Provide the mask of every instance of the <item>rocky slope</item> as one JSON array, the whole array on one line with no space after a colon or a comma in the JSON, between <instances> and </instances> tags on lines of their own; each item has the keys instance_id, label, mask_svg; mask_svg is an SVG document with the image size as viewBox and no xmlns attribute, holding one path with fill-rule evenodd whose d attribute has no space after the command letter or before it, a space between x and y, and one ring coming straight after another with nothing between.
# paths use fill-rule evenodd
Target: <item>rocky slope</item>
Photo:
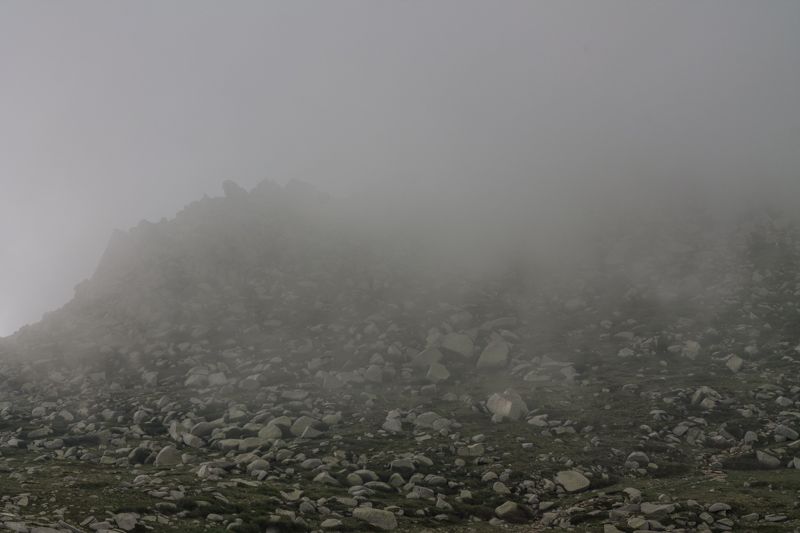
<instances>
[{"instance_id":1,"label":"rocky slope","mask_svg":"<svg viewBox=\"0 0 800 533\"><path fill-rule=\"evenodd\" d=\"M583 531L794 531L800 524L797 496L800 489L800 347L798 233L791 220L762 210L718 224L698 212L645 221L591 237L566 264L515 249L490 247L492 260L473 270L461 254L435 253L442 243L419 232L425 216L412 217L411 225L364 224L357 207L295 183L283 188L265 182L250 193L229 182L224 197L196 201L173 219L115 234L93 278L78 286L72 302L0 343L0 450L1 524L13 531L276 531L563 529Z\"/></svg>"}]
</instances>

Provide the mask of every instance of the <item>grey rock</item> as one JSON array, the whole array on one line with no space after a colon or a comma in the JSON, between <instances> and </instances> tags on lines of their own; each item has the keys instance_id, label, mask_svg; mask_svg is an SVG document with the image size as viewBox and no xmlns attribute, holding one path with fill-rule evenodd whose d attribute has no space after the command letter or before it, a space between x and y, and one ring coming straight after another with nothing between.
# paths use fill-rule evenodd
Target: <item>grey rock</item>
<instances>
[{"instance_id":1,"label":"grey rock","mask_svg":"<svg viewBox=\"0 0 800 533\"><path fill-rule=\"evenodd\" d=\"M182 457L180 452L173 446L164 446L155 458L154 466L173 466L182 464Z\"/></svg>"},{"instance_id":2,"label":"grey rock","mask_svg":"<svg viewBox=\"0 0 800 533\"><path fill-rule=\"evenodd\" d=\"M511 501L507 501L494 509L494 511L496 516L502 520L510 522L523 522L527 520L528 516L524 509L515 502Z\"/></svg>"},{"instance_id":3,"label":"grey rock","mask_svg":"<svg viewBox=\"0 0 800 533\"><path fill-rule=\"evenodd\" d=\"M468 335L460 333L450 333L441 338L441 348L450 352L455 353L466 359L470 359L473 357L474 349L474 345L472 340Z\"/></svg>"},{"instance_id":4,"label":"grey rock","mask_svg":"<svg viewBox=\"0 0 800 533\"><path fill-rule=\"evenodd\" d=\"M781 461L776 457L766 452L758 450L756 454L757 461L764 467L768 469L778 469L781 465Z\"/></svg>"},{"instance_id":5,"label":"grey rock","mask_svg":"<svg viewBox=\"0 0 800 533\"><path fill-rule=\"evenodd\" d=\"M476 366L479 369L496 369L505 367L507 364L509 351L509 347L508 343L501 339L495 339L486 346L479 357Z\"/></svg>"},{"instance_id":6,"label":"grey rock","mask_svg":"<svg viewBox=\"0 0 800 533\"><path fill-rule=\"evenodd\" d=\"M510 389L500 393L491 394L487 401L487 407L494 417L500 421L505 420L518 420L525 415L528 411L527 405L518 393Z\"/></svg>"},{"instance_id":7,"label":"grey rock","mask_svg":"<svg viewBox=\"0 0 800 533\"><path fill-rule=\"evenodd\" d=\"M114 520L119 528L127 531L131 531L136 528L137 523L138 519L138 515L133 513L120 513L113 516Z\"/></svg>"},{"instance_id":8,"label":"grey rock","mask_svg":"<svg viewBox=\"0 0 800 533\"><path fill-rule=\"evenodd\" d=\"M353 517L369 524L382 530L393 530L397 528L397 520L394 514L388 511L365 507L359 507L353 510Z\"/></svg>"},{"instance_id":9,"label":"grey rock","mask_svg":"<svg viewBox=\"0 0 800 533\"><path fill-rule=\"evenodd\" d=\"M798 432L789 427L782 424L780 424L775 427L774 431L775 435L777 435L789 440L796 440L800 436Z\"/></svg>"},{"instance_id":10,"label":"grey rock","mask_svg":"<svg viewBox=\"0 0 800 533\"><path fill-rule=\"evenodd\" d=\"M590 480L581 473L575 470L559 471L555 478L555 482L564 488L564 490L570 493L579 492L588 489L590 485Z\"/></svg>"},{"instance_id":11,"label":"grey rock","mask_svg":"<svg viewBox=\"0 0 800 533\"><path fill-rule=\"evenodd\" d=\"M436 362L430 364L426 376L427 380L433 383L439 383L445 381L450 378L450 373L446 367L443 364Z\"/></svg>"},{"instance_id":12,"label":"grey rock","mask_svg":"<svg viewBox=\"0 0 800 533\"><path fill-rule=\"evenodd\" d=\"M726 367L733 372L738 373L741 369L744 363L744 359L734 354L729 357L726 362Z\"/></svg>"}]
</instances>

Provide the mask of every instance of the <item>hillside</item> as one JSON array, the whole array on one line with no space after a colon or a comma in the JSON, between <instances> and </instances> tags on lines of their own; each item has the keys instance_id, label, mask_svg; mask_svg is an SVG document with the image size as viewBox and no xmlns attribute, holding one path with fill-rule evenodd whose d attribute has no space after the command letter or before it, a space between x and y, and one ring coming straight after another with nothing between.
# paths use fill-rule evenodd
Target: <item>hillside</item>
<instances>
[{"instance_id":1,"label":"hillside","mask_svg":"<svg viewBox=\"0 0 800 533\"><path fill-rule=\"evenodd\" d=\"M780 213L760 209L719 218L696 207L641 216L569 234L526 231L528 218L514 223L491 212L483 228L467 227L443 198L419 203L414 209L373 198L339 199L295 181L284 187L266 181L251 191L226 181L223 196L194 201L172 219L115 232L92 277L77 286L72 301L0 342L0 475L6 528L16 531L219 531L400 529L409 531L555 528L591 531L792 531L799 527L800 450L800 346L800 242L795 222ZM567 246L537 246L562 234Z\"/></svg>"}]
</instances>

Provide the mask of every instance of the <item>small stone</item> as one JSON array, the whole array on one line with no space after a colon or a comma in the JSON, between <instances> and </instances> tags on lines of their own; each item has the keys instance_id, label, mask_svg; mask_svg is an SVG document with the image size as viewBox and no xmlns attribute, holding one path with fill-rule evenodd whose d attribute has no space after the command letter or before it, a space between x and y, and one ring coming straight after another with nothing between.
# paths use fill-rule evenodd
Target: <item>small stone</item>
<instances>
[{"instance_id":1,"label":"small stone","mask_svg":"<svg viewBox=\"0 0 800 533\"><path fill-rule=\"evenodd\" d=\"M507 501L495 508L495 515L502 520L510 522L524 522L527 518L527 513L516 503L512 501Z\"/></svg>"},{"instance_id":2,"label":"small stone","mask_svg":"<svg viewBox=\"0 0 800 533\"><path fill-rule=\"evenodd\" d=\"M113 516L118 527L126 531L131 531L136 528L137 523L138 515L131 513L120 513Z\"/></svg>"},{"instance_id":3,"label":"small stone","mask_svg":"<svg viewBox=\"0 0 800 533\"><path fill-rule=\"evenodd\" d=\"M726 367L734 373L738 373L741 369L744 363L744 359L734 354L729 357L726 362Z\"/></svg>"},{"instance_id":4,"label":"small stone","mask_svg":"<svg viewBox=\"0 0 800 533\"><path fill-rule=\"evenodd\" d=\"M508 488L503 482L499 481L498 481L493 484L493 490L496 494L501 495L506 495L511 494L511 492Z\"/></svg>"}]
</instances>

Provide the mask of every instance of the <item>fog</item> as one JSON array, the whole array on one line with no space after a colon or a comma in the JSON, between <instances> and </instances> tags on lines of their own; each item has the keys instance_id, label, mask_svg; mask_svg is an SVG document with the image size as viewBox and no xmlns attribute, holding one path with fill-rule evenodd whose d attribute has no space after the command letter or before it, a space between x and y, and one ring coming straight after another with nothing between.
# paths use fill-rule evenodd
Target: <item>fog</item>
<instances>
[{"instance_id":1,"label":"fog","mask_svg":"<svg viewBox=\"0 0 800 533\"><path fill-rule=\"evenodd\" d=\"M0 363L0 530L42 532L124 531L270 533L281 531L644 531L800 531L800 507L791 496L800 483L800 14L797 0L336 0L70 0L0 0Z\"/></svg>"},{"instance_id":2,"label":"fog","mask_svg":"<svg viewBox=\"0 0 800 533\"><path fill-rule=\"evenodd\" d=\"M800 4L794 1L556 2L355 2L192 2L8 1L0 4L0 335L8 334L70 300L74 285L92 274L113 229L173 216L182 206L205 195L220 196L222 180L233 179L249 190L265 177L280 183L300 178L338 196L369 194L395 198L397 213L412 213L416 204L441 204L443 240L472 234L463 229L516 222L523 228L535 226L556 253L560 236L633 210L663 209L700 202L722 213L753 202L769 201L797 206L800 162Z\"/></svg>"}]
</instances>

